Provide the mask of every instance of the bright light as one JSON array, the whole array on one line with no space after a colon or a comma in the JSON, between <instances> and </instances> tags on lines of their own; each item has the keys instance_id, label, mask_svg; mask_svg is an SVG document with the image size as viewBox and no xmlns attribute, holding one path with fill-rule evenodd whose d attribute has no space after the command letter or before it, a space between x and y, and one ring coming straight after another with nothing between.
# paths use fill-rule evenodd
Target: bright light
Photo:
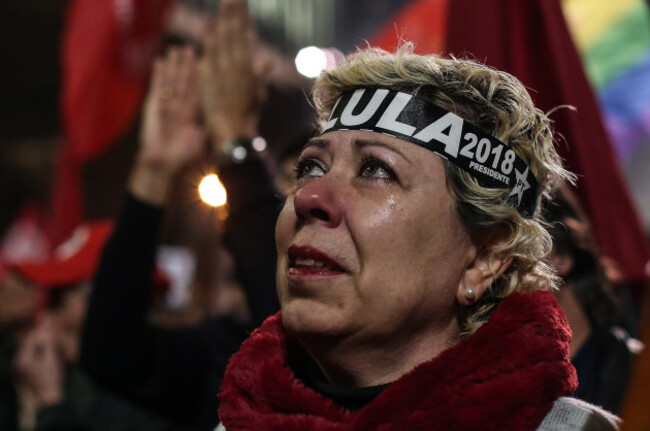
<instances>
[{"instance_id":1,"label":"bright light","mask_svg":"<svg viewBox=\"0 0 650 431\"><path fill-rule=\"evenodd\" d=\"M198 188L199 194L202 200L209 205L216 207L224 205L227 200L227 195L224 187L215 173L204 177L201 182Z\"/></svg>"},{"instance_id":2,"label":"bright light","mask_svg":"<svg viewBox=\"0 0 650 431\"><path fill-rule=\"evenodd\" d=\"M263 137L259 136L256 136L252 141L252 146L257 152L261 152L267 149L267 143L266 141Z\"/></svg>"},{"instance_id":3,"label":"bright light","mask_svg":"<svg viewBox=\"0 0 650 431\"><path fill-rule=\"evenodd\" d=\"M299 73L309 78L315 78L319 76L322 71L327 67L327 54L321 49L314 46L302 48L296 55L295 62L296 67Z\"/></svg>"}]
</instances>

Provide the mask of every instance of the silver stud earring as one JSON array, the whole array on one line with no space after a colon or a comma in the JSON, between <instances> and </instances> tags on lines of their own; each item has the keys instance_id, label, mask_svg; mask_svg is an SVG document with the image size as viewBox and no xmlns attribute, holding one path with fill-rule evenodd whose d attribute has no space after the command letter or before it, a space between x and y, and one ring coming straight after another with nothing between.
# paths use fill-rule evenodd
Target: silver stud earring
<instances>
[{"instance_id":1,"label":"silver stud earring","mask_svg":"<svg viewBox=\"0 0 650 431\"><path fill-rule=\"evenodd\" d=\"M464 293L465 298L470 302L472 302L475 298L476 294L473 288L470 287L466 289Z\"/></svg>"}]
</instances>

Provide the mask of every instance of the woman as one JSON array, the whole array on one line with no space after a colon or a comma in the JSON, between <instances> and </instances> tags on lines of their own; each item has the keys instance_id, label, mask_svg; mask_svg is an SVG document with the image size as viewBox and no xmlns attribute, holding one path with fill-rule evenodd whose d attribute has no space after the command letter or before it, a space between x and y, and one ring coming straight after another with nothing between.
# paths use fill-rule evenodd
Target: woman
<instances>
[{"instance_id":1,"label":"woman","mask_svg":"<svg viewBox=\"0 0 650 431\"><path fill-rule=\"evenodd\" d=\"M551 292L557 279L541 260L550 248L550 238L541 225L536 202L561 178L570 179L554 149L549 121L533 104L523 85L510 75L467 61L415 55L407 43L394 55L372 48L352 55L336 69L322 74L314 88L314 103L325 124L322 135L307 142L296 167L297 182L286 201L276 226L278 257L278 289L282 312L266 321L232 358L222 387L220 417L227 430L340 430L471 429L518 430L551 429L568 417L573 425L614 429L612 418L592 407L564 398L576 389L576 374L568 359L569 328Z\"/></svg>"}]
</instances>

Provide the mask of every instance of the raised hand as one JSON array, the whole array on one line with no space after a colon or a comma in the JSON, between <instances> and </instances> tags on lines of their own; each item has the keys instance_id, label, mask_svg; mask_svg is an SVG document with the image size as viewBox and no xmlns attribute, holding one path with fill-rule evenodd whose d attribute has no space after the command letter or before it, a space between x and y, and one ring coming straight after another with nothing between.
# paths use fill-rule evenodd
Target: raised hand
<instances>
[{"instance_id":1,"label":"raised hand","mask_svg":"<svg viewBox=\"0 0 650 431\"><path fill-rule=\"evenodd\" d=\"M205 136L204 130L197 123L199 103L198 63L191 48L172 48L164 59L158 59L154 64L153 73L148 95L145 101L139 151L130 183L130 191L140 198L152 204L162 204L166 197L168 188L174 175L189 161L197 157L201 150Z\"/></svg>"},{"instance_id":2,"label":"raised hand","mask_svg":"<svg viewBox=\"0 0 650 431\"><path fill-rule=\"evenodd\" d=\"M205 40L205 57L201 64L201 100L206 121L214 146L239 137L253 137L257 135L257 126L262 106L266 98L266 85L263 78L264 66L255 60L256 34L245 1L241 0L221 1L219 12Z\"/></svg>"}]
</instances>

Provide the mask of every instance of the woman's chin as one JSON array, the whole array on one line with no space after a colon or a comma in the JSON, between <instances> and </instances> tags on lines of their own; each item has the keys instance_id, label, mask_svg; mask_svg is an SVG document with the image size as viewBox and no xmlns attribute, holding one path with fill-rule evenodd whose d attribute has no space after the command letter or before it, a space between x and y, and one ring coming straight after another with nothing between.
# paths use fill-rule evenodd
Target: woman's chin
<instances>
[{"instance_id":1,"label":"woman's chin","mask_svg":"<svg viewBox=\"0 0 650 431\"><path fill-rule=\"evenodd\" d=\"M283 324L287 332L299 338L308 336L317 337L335 337L345 333L343 310L338 308L309 299L294 299L282 305L282 316Z\"/></svg>"}]
</instances>

